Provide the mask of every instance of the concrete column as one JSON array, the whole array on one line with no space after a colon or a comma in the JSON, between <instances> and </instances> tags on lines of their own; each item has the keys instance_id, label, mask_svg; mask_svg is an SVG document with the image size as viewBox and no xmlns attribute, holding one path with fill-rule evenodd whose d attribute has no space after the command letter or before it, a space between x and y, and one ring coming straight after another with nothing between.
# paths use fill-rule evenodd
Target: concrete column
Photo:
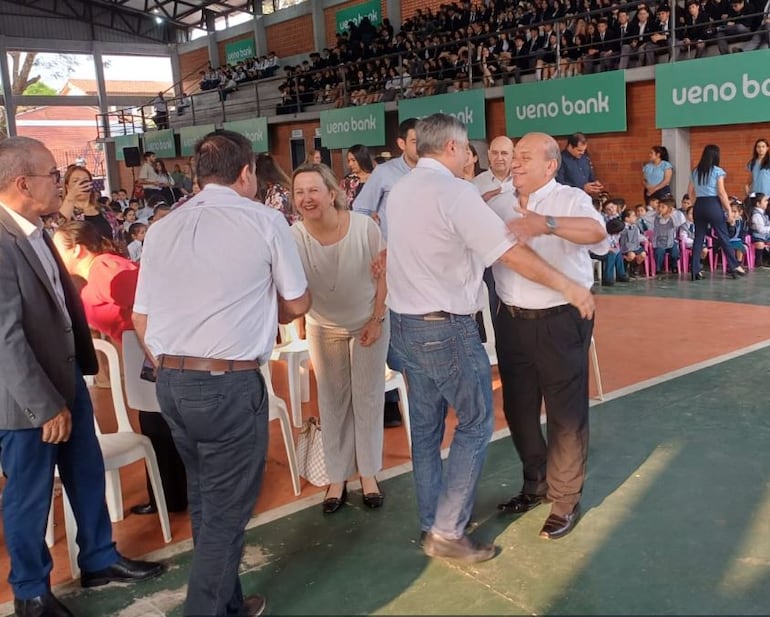
<instances>
[{"instance_id":1,"label":"concrete column","mask_svg":"<svg viewBox=\"0 0 770 617\"><path fill-rule=\"evenodd\" d=\"M216 68L221 65L221 60L219 56L219 51L216 38L216 33L215 22L216 14L212 11L208 10L204 11L205 19L205 23L207 34L207 44L209 55L209 60L212 66Z\"/></svg>"},{"instance_id":2,"label":"concrete column","mask_svg":"<svg viewBox=\"0 0 770 617\"><path fill-rule=\"evenodd\" d=\"M326 41L326 32L324 10L324 2L319 1L311 2L312 10L313 33L314 41L314 49L319 51L327 46Z\"/></svg>"},{"instance_id":3,"label":"concrete column","mask_svg":"<svg viewBox=\"0 0 770 617\"><path fill-rule=\"evenodd\" d=\"M256 15L253 21L254 30L255 50L257 57L264 56L268 54L266 35L266 29L263 15Z\"/></svg>"},{"instance_id":4,"label":"concrete column","mask_svg":"<svg viewBox=\"0 0 770 617\"><path fill-rule=\"evenodd\" d=\"M396 32L398 32L402 23L401 0L387 0L386 5L388 19Z\"/></svg>"},{"instance_id":5,"label":"concrete column","mask_svg":"<svg viewBox=\"0 0 770 617\"><path fill-rule=\"evenodd\" d=\"M4 96L6 125L6 129L8 136L16 136L15 109L14 97L12 91L12 83L8 66L8 61L6 40L4 35L0 35L0 82L3 88Z\"/></svg>"},{"instance_id":6,"label":"concrete column","mask_svg":"<svg viewBox=\"0 0 770 617\"><path fill-rule=\"evenodd\" d=\"M172 74L172 79L174 90L174 95L178 97L182 95L183 87L181 81L183 77L181 71L181 67L179 55L178 45L174 44L170 46L170 59Z\"/></svg>"},{"instance_id":7,"label":"concrete column","mask_svg":"<svg viewBox=\"0 0 770 617\"><path fill-rule=\"evenodd\" d=\"M669 153L670 161L674 169L674 173L671 188L678 205L682 195L687 192L690 176L690 172L693 165L690 155L690 132L689 128L676 128L674 129L662 129L662 145L666 147Z\"/></svg>"}]
</instances>

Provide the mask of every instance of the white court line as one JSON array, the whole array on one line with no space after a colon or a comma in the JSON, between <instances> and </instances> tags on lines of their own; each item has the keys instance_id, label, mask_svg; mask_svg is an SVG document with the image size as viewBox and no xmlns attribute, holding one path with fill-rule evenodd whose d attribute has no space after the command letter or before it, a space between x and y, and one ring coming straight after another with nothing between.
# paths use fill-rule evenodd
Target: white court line
<instances>
[{"instance_id":1,"label":"white court line","mask_svg":"<svg viewBox=\"0 0 770 617\"><path fill-rule=\"evenodd\" d=\"M762 341L652 378L606 393L604 401L592 400L590 404L593 407L701 370L765 348L770 347L770 338ZM321 492L259 514L251 519L247 525L247 529L252 529L296 513L321 503L325 495ZM192 540L188 539L160 549L146 555L141 559L168 559L178 554L192 549ZM413 469L410 461L382 471L379 475L379 480L385 480L405 474ZM55 590L65 594L81 590L76 580L56 586ZM496 441L511 436L508 427L494 431L491 441ZM13 602L0 604L0 614L13 614ZM442 451L442 459L448 455L448 447ZM349 485L354 488L359 487L359 482L353 482Z\"/></svg>"}]
</instances>

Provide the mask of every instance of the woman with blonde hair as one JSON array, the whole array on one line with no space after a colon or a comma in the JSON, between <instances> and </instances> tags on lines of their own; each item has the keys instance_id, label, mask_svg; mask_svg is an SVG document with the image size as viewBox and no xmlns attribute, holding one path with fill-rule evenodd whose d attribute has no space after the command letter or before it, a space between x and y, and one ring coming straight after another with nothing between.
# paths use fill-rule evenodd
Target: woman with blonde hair
<instances>
[{"instance_id":1,"label":"woman with blonde hair","mask_svg":"<svg viewBox=\"0 0 770 617\"><path fill-rule=\"evenodd\" d=\"M330 514L338 511L346 501L348 479L358 474L361 480L364 506L378 509L385 499L375 477L382 464L385 371L390 332L387 308L385 274L373 277L371 263L382 258L385 246L378 226L370 217L348 210L345 198L331 170L324 165L306 164L295 170L292 181L292 194L295 206L302 218L292 229L314 302L307 316L307 337L318 386L318 399L323 435L324 454L330 482L323 504L323 513Z\"/></svg>"}]
</instances>

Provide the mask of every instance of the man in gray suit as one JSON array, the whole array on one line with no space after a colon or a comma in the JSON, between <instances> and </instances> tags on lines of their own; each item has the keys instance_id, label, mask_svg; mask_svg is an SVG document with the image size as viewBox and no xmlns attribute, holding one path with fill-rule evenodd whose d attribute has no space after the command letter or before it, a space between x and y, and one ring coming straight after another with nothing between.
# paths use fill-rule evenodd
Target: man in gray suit
<instances>
[{"instance_id":1,"label":"man in gray suit","mask_svg":"<svg viewBox=\"0 0 770 617\"><path fill-rule=\"evenodd\" d=\"M104 462L94 430L93 409L82 374L94 374L98 367L85 314L77 292L42 225L41 216L59 211L60 175L53 156L39 141L15 136L0 142L0 463L7 480L3 496L4 537L11 562L9 581L14 593L15 614L19 617L65 617L73 614L51 594L49 577L53 565L44 538L56 465L78 523L79 562L83 587L99 586L114 581L130 582L155 577L164 570L161 564L129 560L119 555L112 540L111 525L105 502Z\"/></svg>"}]
</instances>

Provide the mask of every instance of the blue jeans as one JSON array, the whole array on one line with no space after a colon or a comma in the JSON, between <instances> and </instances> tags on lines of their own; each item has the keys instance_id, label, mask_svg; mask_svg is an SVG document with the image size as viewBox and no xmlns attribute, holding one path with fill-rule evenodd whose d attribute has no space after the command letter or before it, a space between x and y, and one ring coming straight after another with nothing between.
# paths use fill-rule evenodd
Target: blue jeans
<instances>
[{"instance_id":1,"label":"blue jeans","mask_svg":"<svg viewBox=\"0 0 770 617\"><path fill-rule=\"evenodd\" d=\"M654 254L656 262L656 268L658 272L662 271L666 254L670 254L669 269L672 270L677 267L677 263L680 257L680 251L678 242L676 240L670 248L654 247Z\"/></svg>"},{"instance_id":2,"label":"blue jeans","mask_svg":"<svg viewBox=\"0 0 770 617\"><path fill-rule=\"evenodd\" d=\"M263 377L257 370L222 373L161 368L158 372L157 393L163 416L169 424L174 441L186 468L189 506L193 534L194 550L184 611L185 615L239 615L244 604L238 570L244 547L244 530L251 516L260 490L268 442L268 398Z\"/></svg>"},{"instance_id":3,"label":"blue jeans","mask_svg":"<svg viewBox=\"0 0 770 617\"><path fill-rule=\"evenodd\" d=\"M17 599L24 600L46 594L50 589L51 556L44 539L53 487L54 466L58 466L61 479L73 509L78 528L77 541L79 548L78 563L82 571L98 571L113 565L119 558L112 539L112 528L105 501L105 477L103 457L95 432L92 403L80 370L76 369L73 374L76 384L75 400L71 408L72 428L69 440L58 445L41 441L42 429L0 430L0 459L7 481L3 496L4 535L11 562L10 584Z\"/></svg>"},{"instance_id":4,"label":"blue jeans","mask_svg":"<svg viewBox=\"0 0 770 617\"><path fill-rule=\"evenodd\" d=\"M481 342L477 324L473 316L450 315L442 319L427 321L421 316L411 316L391 312L391 345L401 358L408 381L413 464L420 524L423 531L431 531L450 539L460 539L471 516L476 490L494 425L490 363ZM450 405L456 411L458 423L446 462L442 464L440 453L447 412Z\"/></svg>"},{"instance_id":5,"label":"blue jeans","mask_svg":"<svg viewBox=\"0 0 770 617\"><path fill-rule=\"evenodd\" d=\"M625 265L623 257L623 254L618 251L611 251L599 258L603 260L603 272L602 276L603 282L613 283L616 277L626 277Z\"/></svg>"}]
</instances>

